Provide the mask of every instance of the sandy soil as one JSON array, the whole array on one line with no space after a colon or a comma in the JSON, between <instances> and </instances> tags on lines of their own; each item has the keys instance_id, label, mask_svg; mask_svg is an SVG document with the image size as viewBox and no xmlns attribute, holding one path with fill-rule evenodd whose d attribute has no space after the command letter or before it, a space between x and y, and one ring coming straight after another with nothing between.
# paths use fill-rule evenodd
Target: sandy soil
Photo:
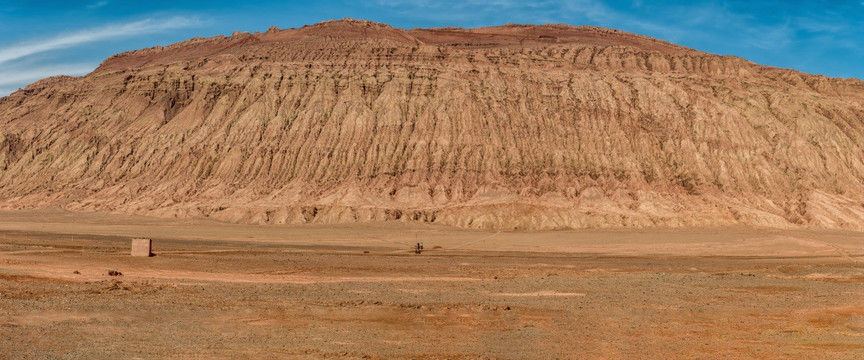
<instances>
[{"instance_id":1,"label":"sandy soil","mask_svg":"<svg viewBox=\"0 0 864 360\"><path fill-rule=\"evenodd\" d=\"M736 358L856 359L864 357L864 234L838 231L786 231L752 228L628 231L496 232L393 224L338 226L249 226L62 212L0 212L0 358L322 358L599 358L614 359L655 358L721 359ZM135 235L154 238L154 258L129 257L129 239ZM414 242L423 241L427 251L418 256L409 249ZM123 272L122 276L107 276L109 269Z\"/></svg>"}]
</instances>

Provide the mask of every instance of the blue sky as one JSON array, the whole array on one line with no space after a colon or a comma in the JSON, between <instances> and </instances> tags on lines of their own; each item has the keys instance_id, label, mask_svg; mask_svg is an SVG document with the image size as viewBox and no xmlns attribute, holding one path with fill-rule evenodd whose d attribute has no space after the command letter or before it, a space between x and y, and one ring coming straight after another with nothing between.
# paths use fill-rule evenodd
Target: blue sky
<instances>
[{"instance_id":1,"label":"blue sky","mask_svg":"<svg viewBox=\"0 0 864 360\"><path fill-rule=\"evenodd\" d=\"M384 22L400 28L443 26L475 27L513 23L559 23L602 26L651 36L712 53L739 56L758 63L836 77L864 77L864 1L806 1L792 0L744 1L552 0L529 1L509 0L378 0L356 1L195 0L151 1L107 0L0 0L0 97L43 77L61 74L82 75L91 71L105 58L118 52L171 43L199 36L207 37L239 31L264 31L272 25L282 28L297 27L330 19L349 17Z\"/></svg>"}]
</instances>

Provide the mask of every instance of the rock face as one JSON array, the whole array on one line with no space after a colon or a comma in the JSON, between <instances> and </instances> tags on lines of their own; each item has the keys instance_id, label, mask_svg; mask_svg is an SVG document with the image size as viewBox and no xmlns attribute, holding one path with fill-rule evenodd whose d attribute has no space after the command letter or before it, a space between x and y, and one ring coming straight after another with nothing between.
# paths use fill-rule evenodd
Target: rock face
<instances>
[{"instance_id":1,"label":"rock face","mask_svg":"<svg viewBox=\"0 0 864 360\"><path fill-rule=\"evenodd\" d=\"M367 21L341 20L294 29L202 39L115 55L88 76L48 78L0 100L0 209L58 206L77 211L109 211L168 217L207 217L223 221L266 224L355 222L384 220L415 221L479 228L518 229L727 225L794 226L864 229L864 82L852 79L834 79L757 65L739 58L717 56L628 33L593 27L509 25L468 30L448 28L402 30Z\"/></svg>"}]
</instances>

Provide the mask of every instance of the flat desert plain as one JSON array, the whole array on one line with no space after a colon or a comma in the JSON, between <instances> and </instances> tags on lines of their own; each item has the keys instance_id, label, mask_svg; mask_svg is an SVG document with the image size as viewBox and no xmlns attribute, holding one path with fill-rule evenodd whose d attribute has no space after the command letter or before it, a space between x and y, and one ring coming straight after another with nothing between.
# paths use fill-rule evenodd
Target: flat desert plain
<instances>
[{"instance_id":1,"label":"flat desert plain","mask_svg":"<svg viewBox=\"0 0 864 360\"><path fill-rule=\"evenodd\" d=\"M80 214L57 211L0 212L0 358L16 359L37 358L255 358L574 359L698 358L703 359L862 359L864 350L864 234L844 231L743 228L498 232L395 223L336 226L250 226L201 221L156 219L105 214ZM152 237L154 257L130 257L130 238ZM417 255L411 246L423 241L425 252Z\"/></svg>"}]
</instances>

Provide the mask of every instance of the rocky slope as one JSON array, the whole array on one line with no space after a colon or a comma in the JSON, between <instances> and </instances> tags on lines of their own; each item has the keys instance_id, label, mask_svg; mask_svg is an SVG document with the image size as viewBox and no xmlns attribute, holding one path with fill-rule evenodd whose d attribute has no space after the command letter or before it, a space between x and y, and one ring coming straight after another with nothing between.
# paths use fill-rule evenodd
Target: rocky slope
<instances>
[{"instance_id":1,"label":"rocky slope","mask_svg":"<svg viewBox=\"0 0 864 360\"><path fill-rule=\"evenodd\" d=\"M342 20L302 28L202 39L115 55L88 76L47 78L0 100L0 208L11 209L58 206L72 210L99 210L159 216L207 217L224 221L256 223L329 223L384 220L417 221L477 228L522 229L725 225L738 223L780 227L804 226L864 229L864 82L852 79L834 79L757 65L739 58L711 55L642 36L594 27L508 25L470 30L451 28L402 30L366 21Z\"/></svg>"}]
</instances>

